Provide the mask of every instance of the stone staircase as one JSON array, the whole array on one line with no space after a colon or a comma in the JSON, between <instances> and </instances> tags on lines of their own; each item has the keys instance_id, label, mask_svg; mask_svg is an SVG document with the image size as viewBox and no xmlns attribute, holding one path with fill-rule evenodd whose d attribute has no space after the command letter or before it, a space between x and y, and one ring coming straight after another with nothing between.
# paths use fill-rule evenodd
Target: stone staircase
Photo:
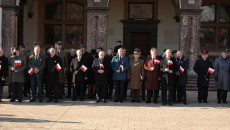
<instances>
[{"instance_id":1,"label":"stone staircase","mask_svg":"<svg viewBox=\"0 0 230 130\"><path fill-rule=\"evenodd\" d=\"M195 77L190 77L188 78L187 91L198 91L197 84L197 78ZM214 89L215 83L215 79L214 78L210 78L209 87L209 91L216 91L215 87Z\"/></svg>"}]
</instances>

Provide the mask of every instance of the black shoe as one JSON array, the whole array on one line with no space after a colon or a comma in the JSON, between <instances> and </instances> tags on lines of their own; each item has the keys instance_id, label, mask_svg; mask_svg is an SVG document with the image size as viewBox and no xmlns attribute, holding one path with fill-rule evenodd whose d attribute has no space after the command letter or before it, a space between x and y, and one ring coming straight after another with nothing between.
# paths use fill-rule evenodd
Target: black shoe
<instances>
[{"instance_id":1,"label":"black shoe","mask_svg":"<svg viewBox=\"0 0 230 130\"><path fill-rule=\"evenodd\" d=\"M73 98L72 101L76 101L76 98Z\"/></svg>"},{"instance_id":2,"label":"black shoe","mask_svg":"<svg viewBox=\"0 0 230 130\"><path fill-rule=\"evenodd\" d=\"M119 100L114 100L114 102L119 102Z\"/></svg>"},{"instance_id":3,"label":"black shoe","mask_svg":"<svg viewBox=\"0 0 230 130\"><path fill-rule=\"evenodd\" d=\"M151 103L151 101L147 100L146 103Z\"/></svg>"},{"instance_id":4,"label":"black shoe","mask_svg":"<svg viewBox=\"0 0 230 130\"><path fill-rule=\"evenodd\" d=\"M170 107L171 105L172 107L172 103L168 103Z\"/></svg>"},{"instance_id":5,"label":"black shoe","mask_svg":"<svg viewBox=\"0 0 230 130\"><path fill-rule=\"evenodd\" d=\"M24 97L27 97L27 94L24 94Z\"/></svg>"},{"instance_id":6,"label":"black shoe","mask_svg":"<svg viewBox=\"0 0 230 130\"><path fill-rule=\"evenodd\" d=\"M154 103L157 104L158 103L155 99Z\"/></svg>"},{"instance_id":7,"label":"black shoe","mask_svg":"<svg viewBox=\"0 0 230 130\"><path fill-rule=\"evenodd\" d=\"M187 102L183 102L184 105L188 105L188 103Z\"/></svg>"},{"instance_id":8,"label":"black shoe","mask_svg":"<svg viewBox=\"0 0 230 130\"><path fill-rule=\"evenodd\" d=\"M58 103L58 100L56 99L55 98L54 103Z\"/></svg>"},{"instance_id":9,"label":"black shoe","mask_svg":"<svg viewBox=\"0 0 230 130\"><path fill-rule=\"evenodd\" d=\"M133 103L136 101L134 100L130 101Z\"/></svg>"},{"instance_id":10,"label":"black shoe","mask_svg":"<svg viewBox=\"0 0 230 130\"><path fill-rule=\"evenodd\" d=\"M97 100L96 103L98 103L102 100Z\"/></svg>"},{"instance_id":11,"label":"black shoe","mask_svg":"<svg viewBox=\"0 0 230 130\"><path fill-rule=\"evenodd\" d=\"M217 100L219 101L216 103L221 104L221 100Z\"/></svg>"},{"instance_id":12,"label":"black shoe","mask_svg":"<svg viewBox=\"0 0 230 130\"><path fill-rule=\"evenodd\" d=\"M203 101L203 103L209 103L207 101Z\"/></svg>"},{"instance_id":13,"label":"black shoe","mask_svg":"<svg viewBox=\"0 0 230 130\"><path fill-rule=\"evenodd\" d=\"M9 94L7 98L11 98L11 94L10 96Z\"/></svg>"},{"instance_id":14,"label":"black shoe","mask_svg":"<svg viewBox=\"0 0 230 130\"><path fill-rule=\"evenodd\" d=\"M162 106L165 106L166 104L167 103L162 103Z\"/></svg>"},{"instance_id":15,"label":"black shoe","mask_svg":"<svg viewBox=\"0 0 230 130\"><path fill-rule=\"evenodd\" d=\"M15 102L15 99L11 99L10 102Z\"/></svg>"},{"instance_id":16,"label":"black shoe","mask_svg":"<svg viewBox=\"0 0 230 130\"><path fill-rule=\"evenodd\" d=\"M177 100L176 103L181 103L181 101L179 100Z\"/></svg>"},{"instance_id":17,"label":"black shoe","mask_svg":"<svg viewBox=\"0 0 230 130\"><path fill-rule=\"evenodd\" d=\"M30 99L29 102L34 102L36 100L34 99Z\"/></svg>"},{"instance_id":18,"label":"black shoe","mask_svg":"<svg viewBox=\"0 0 230 130\"><path fill-rule=\"evenodd\" d=\"M225 100L223 100L223 103L227 104L227 101Z\"/></svg>"},{"instance_id":19,"label":"black shoe","mask_svg":"<svg viewBox=\"0 0 230 130\"><path fill-rule=\"evenodd\" d=\"M38 101L41 103L44 101L41 99Z\"/></svg>"},{"instance_id":20,"label":"black shoe","mask_svg":"<svg viewBox=\"0 0 230 130\"><path fill-rule=\"evenodd\" d=\"M138 101L137 99L137 103L140 103L139 99Z\"/></svg>"},{"instance_id":21,"label":"black shoe","mask_svg":"<svg viewBox=\"0 0 230 130\"><path fill-rule=\"evenodd\" d=\"M52 101L52 99L48 99L46 102L48 103Z\"/></svg>"},{"instance_id":22,"label":"black shoe","mask_svg":"<svg viewBox=\"0 0 230 130\"><path fill-rule=\"evenodd\" d=\"M18 99L18 103L19 101L21 104L22 100L23 99Z\"/></svg>"},{"instance_id":23,"label":"black shoe","mask_svg":"<svg viewBox=\"0 0 230 130\"><path fill-rule=\"evenodd\" d=\"M120 100L120 103L123 103L123 100Z\"/></svg>"},{"instance_id":24,"label":"black shoe","mask_svg":"<svg viewBox=\"0 0 230 130\"><path fill-rule=\"evenodd\" d=\"M199 99L198 103L202 103L201 99L200 101Z\"/></svg>"},{"instance_id":25,"label":"black shoe","mask_svg":"<svg viewBox=\"0 0 230 130\"><path fill-rule=\"evenodd\" d=\"M105 103L106 103L108 102L104 99L100 100Z\"/></svg>"}]
</instances>

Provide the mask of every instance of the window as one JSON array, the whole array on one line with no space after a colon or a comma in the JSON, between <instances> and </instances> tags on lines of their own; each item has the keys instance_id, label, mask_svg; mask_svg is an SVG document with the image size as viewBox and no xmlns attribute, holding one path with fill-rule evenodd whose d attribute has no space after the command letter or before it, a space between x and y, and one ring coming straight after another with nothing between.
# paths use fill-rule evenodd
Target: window
<instances>
[{"instance_id":1,"label":"window","mask_svg":"<svg viewBox=\"0 0 230 130\"><path fill-rule=\"evenodd\" d=\"M40 12L40 18L42 18L40 25L41 29L39 38L40 38L42 42L44 47L51 46L53 46L55 42L60 41L58 40L62 41L65 48L75 48L79 47L80 44L83 44L86 32L86 10L85 12L86 1L84 0L39 0L40 2L39 4L43 11Z\"/></svg>"},{"instance_id":2,"label":"window","mask_svg":"<svg viewBox=\"0 0 230 130\"><path fill-rule=\"evenodd\" d=\"M207 49L213 51L218 51L224 49L230 49L230 1L226 3L226 1L222 0L203 0L202 10L203 8L203 10L201 14L201 21L200 40L200 45L202 49Z\"/></svg>"}]
</instances>

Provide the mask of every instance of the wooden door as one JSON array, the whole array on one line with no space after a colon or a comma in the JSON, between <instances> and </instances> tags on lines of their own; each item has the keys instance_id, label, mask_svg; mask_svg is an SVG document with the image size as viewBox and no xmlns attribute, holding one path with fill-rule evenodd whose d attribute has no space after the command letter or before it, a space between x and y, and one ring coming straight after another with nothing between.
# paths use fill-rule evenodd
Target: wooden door
<instances>
[{"instance_id":1,"label":"wooden door","mask_svg":"<svg viewBox=\"0 0 230 130\"><path fill-rule=\"evenodd\" d=\"M147 57L147 55L149 55L150 46L151 42L151 33L149 32L131 32L131 38L130 36L131 45L129 49L129 51L132 55L134 49L137 48L141 49L141 52L143 56Z\"/></svg>"}]
</instances>

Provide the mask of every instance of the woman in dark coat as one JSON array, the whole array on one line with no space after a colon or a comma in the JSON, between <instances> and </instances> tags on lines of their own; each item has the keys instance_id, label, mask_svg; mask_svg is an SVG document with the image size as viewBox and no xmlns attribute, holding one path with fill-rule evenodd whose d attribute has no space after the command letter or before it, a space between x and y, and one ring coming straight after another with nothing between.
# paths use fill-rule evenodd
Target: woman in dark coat
<instances>
[{"instance_id":1,"label":"woman in dark coat","mask_svg":"<svg viewBox=\"0 0 230 130\"><path fill-rule=\"evenodd\" d=\"M221 103L221 99L223 103L227 103L226 99L227 97L227 93L230 88L230 80L229 82L230 74L230 61L228 57L227 59L227 52L228 51L225 50L221 51L221 56L216 59L214 64L214 68L215 72L214 74L216 82L215 87L217 90L217 95L218 103Z\"/></svg>"},{"instance_id":2,"label":"woman in dark coat","mask_svg":"<svg viewBox=\"0 0 230 130\"><path fill-rule=\"evenodd\" d=\"M145 64L144 63L144 68L146 71L146 81L147 87L146 85L147 93L147 102L145 103L149 103L151 102L151 98L153 95L153 89L154 91L154 100L153 98L154 103L157 103L157 101L159 93L159 80L161 79L160 64L160 59L159 59L155 56L157 56L157 50L154 48L153 47L150 51L151 55L151 57L147 58Z\"/></svg>"}]
</instances>

